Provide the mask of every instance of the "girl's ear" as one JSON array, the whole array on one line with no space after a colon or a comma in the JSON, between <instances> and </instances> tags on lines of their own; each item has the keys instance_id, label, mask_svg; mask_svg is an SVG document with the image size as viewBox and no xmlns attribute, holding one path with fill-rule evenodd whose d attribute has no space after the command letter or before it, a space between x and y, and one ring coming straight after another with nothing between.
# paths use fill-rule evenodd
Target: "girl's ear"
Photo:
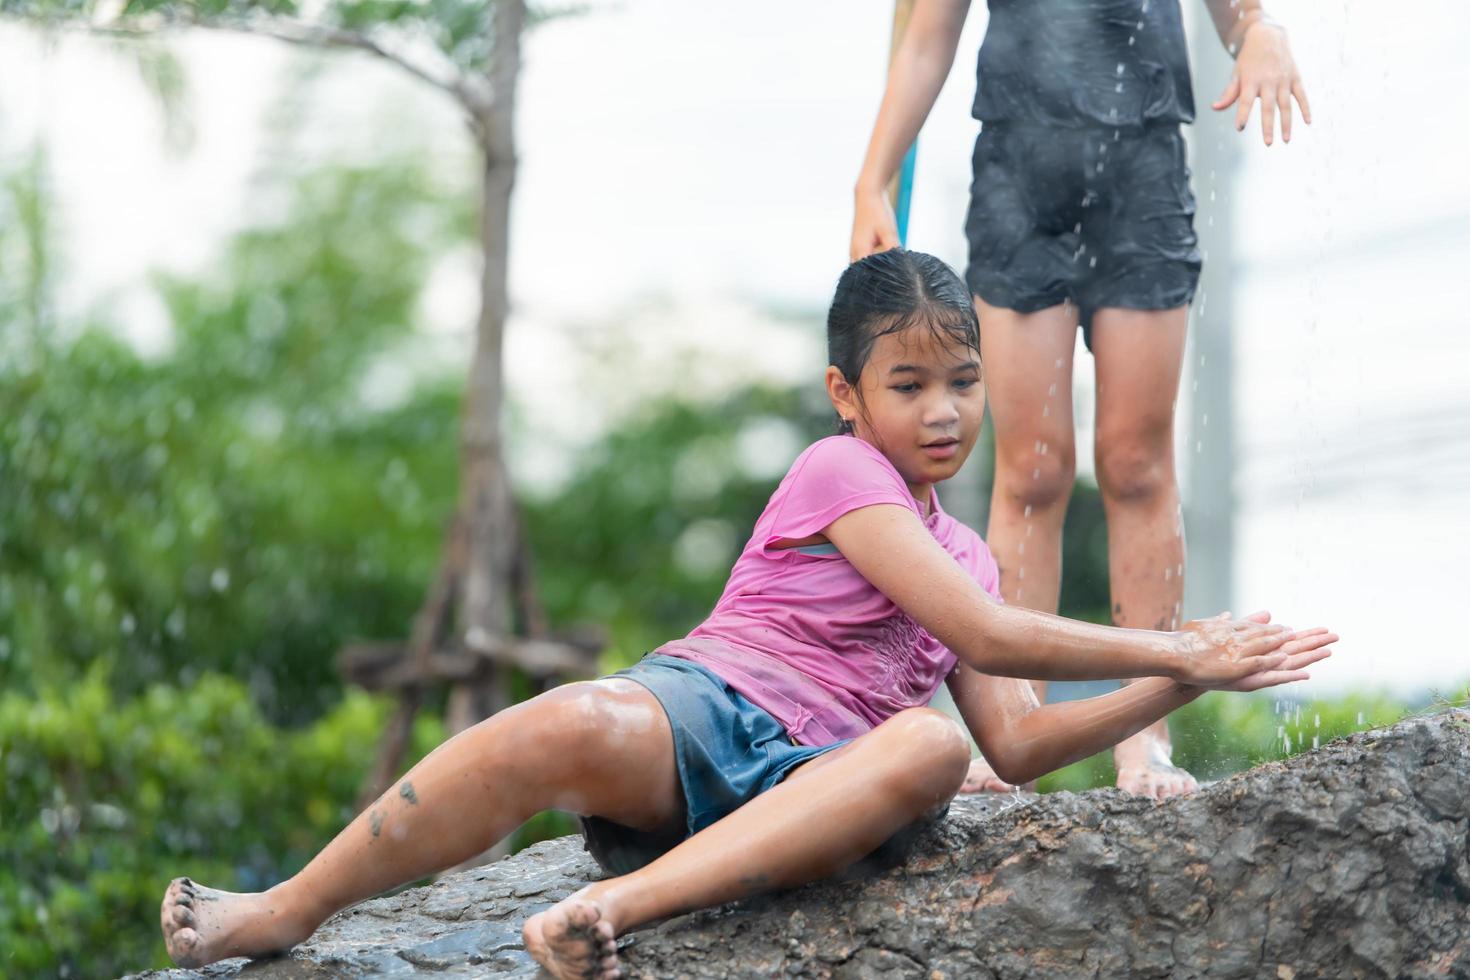
<instances>
[{"instance_id":1,"label":"girl's ear","mask_svg":"<svg viewBox=\"0 0 1470 980\"><path fill-rule=\"evenodd\" d=\"M855 421L858 416L857 392L835 365L829 365L826 371L825 380L827 391L832 404L839 417L850 422Z\"/></svg>"}]
</instances>

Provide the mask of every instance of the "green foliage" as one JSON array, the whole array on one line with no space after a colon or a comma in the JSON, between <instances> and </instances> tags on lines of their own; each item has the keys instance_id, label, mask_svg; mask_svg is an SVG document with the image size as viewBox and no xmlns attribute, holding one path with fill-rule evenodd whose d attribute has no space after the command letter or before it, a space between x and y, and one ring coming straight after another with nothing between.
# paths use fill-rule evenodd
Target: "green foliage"
<instances>
[{"instance_id":1,"label":"green foliage","mask_svg":"<svg viewBox=\"0 0 1470 980\"><path fill-rule=\"evenodd\" d=\"M1366 728L1390 725L1409 713L1408 705L1381 695L1355 694L1330 700L1296 700L1288 693L1263 692L1252 695L1218 692L1206 694L1170 717L1175 762L1203 781L1219 779L1260 764L1289 757ZM1116 776L1110 750L1043 777L1038 783L1040 791L1081 790L1114 785Z\"/></svg>"},{"instance_id":2,"label":"green foliage","mask_svg":"<svg viewBox=\"0 0 1470 980\"><path fill-rule=\"evenodd\" d=\"M110 976L167 963L157 928L157 907L169 878L185 874L226 890L257 890L295 872L343 826L387 714L387 701L352 692L316 723L293 733L274 728L261 716L244 684L216 675L203 675L187 690L156 684L129 701L114 695L115 680L100 666L62 690L0 695L0 763L5 789L0 822L0 885L0 976ZM437 722L426 718L414 732L415 759L443 737Z\"/></svg>"},{"instance_id":3,"label":"green foliage","mask_svg":"<svg viewBox=\"0 0 1470 980\"><path fill-rule=\"evenodd\" d=\"M127 0L119 9L105 8L110 27L147 31L163 25L195 24L269 32L272 26L308 21L311 26L360 34L395 50L426 41L434 46L448 63L464 73L484 73L491 67L495 0L332 0L322 7L302 5L294 0ZM72 23L95 24L103 12L97 0L0 0L0 14L44 26ZM576 11L559 7L528 11L527 27Z\"/></svg>"},{"instance_id":4,"label":"green foliage","mask_svg":"<svg viewBox=\"0 0 1470 980\"><path fill-rule=\"evenodd\" d=\"M340 169L307 176L295 187L286 220L240 233L205 282L159 278L176 341L165 355L146 361L97 325L72 338L46 318L51 252L42 220L11 226L23 241L0 241L0 254L30 258L8 264L7 280L33 284L0 308L0 347L18 354L0 361L0 478L10 489L0 497L0 681L8 690L60 684L94 661L115 662L114 682L124 695L165 677L188 681L202 671L221 670L243 679L275 718L310 718L338 696L330 657L350 636L402 637L430 576L456 485L457 390L449 383L421 388L402 404L374 410L362 377L408 341L428 261L462 236L462 215L413 167L369 171ZM13 212L43 214L28 196L11 193Z\"/></svg>"}]
</instances>

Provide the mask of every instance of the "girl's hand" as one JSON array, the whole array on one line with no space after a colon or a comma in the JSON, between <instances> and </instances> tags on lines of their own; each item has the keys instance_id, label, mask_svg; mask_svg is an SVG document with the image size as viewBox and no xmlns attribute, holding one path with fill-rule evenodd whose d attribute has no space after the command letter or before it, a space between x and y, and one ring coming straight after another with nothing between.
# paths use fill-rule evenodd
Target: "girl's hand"
<instances>
[{"instance_id":1,"label":"girl's hand","mask_svg":"<svg viewBox=\"0 0 1470 980\"><path fill-rule=\"evenodd\" d=\"M855 214L850 247L850 261L855 262L871 254L891 249L899 245L896 218L885 192L859 190L855 196Z\"/></svg>"},{"instance_id":2,"label":"girl's hand","mask_svg":"<svg viewBox=\"0 0 1470 980\"><path fill-rule=\"evenodd\" d=\"M1259 98L1261 105L1261 120L1264 142L1268 147L1273 142L1276 117L1279 109L1281 134L1284 141L1290 142L1292 129L1291 98L1295 98L1305 122L1311 123L1310 108L1303 84L1292 57L1284 28L1274 22L1262 19L1250 24L1243 35L1231 78L1220 98L1211 106L1217 111L1236 104L1236 127L1239 132L1245 128L1254 102Z\"/></svg>"},{"instance_id":3,"label":"girl's hand","mask_svg":"<svg viewBox=\"0 0 1470 980\"><path fill-rule=\"evenodd\" d=\"M1332 655L1330 645L1340 638L1325 628L1317 628L1285 633L1287 638L1275 652L1282 657L1279 663L1243 677L1233 682L1213 685L1196 685L1229 691L1248 692L1310 678L1305 668ZM1243 622L1265 626L1270 623L1270 613L1262 611L1249 615ZM1228 613L1211 619L1187 624L1185 630L1201 624L1219 623L1228 619Z\"/></svg>"},{"instance_id":4,"label":"girl's hand","mask_svg":"<svg viewBox=\"0 0 1470 980\"><path fill-rule=\"evenodd\" d=\"M1175 679L1184 683L1205 688L1227 687L1253 675L1280 668L1289 655L1280 648L1296 637L1284 627L1261 621L1259 617L1233 621L1228 612L1208 619L1190 621L1173 635L1182 664Z\"/></svg>"},{"instance_id":5,"label":"girl's hand","mask_svg":"<svg viewBox=\"0 0 1470 980\"><path fill-rule=\"evenodd\" d=\"M1293 633L1295 638L1283 644L1280 651L1286 654L1286 658L1276 667L1250 675L1219 690L1247 692L1301 680L1307 680L1310 676L1305 668L1332 655L1330 645L1339 639L1338 635L1330 632L1325 628L1318 627ZM1269 614L1261 613L1249 618L1260 623L1269 619Z\"/></svg>"}]
</instances>

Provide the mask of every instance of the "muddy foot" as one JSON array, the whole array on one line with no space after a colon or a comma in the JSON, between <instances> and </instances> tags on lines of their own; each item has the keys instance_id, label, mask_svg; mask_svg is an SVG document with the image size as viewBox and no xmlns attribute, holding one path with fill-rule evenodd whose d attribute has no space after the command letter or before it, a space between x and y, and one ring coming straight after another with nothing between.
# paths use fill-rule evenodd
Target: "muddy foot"
<instances>
[{"instance_id":1,"label":"muddy foot","mask_svg":"<svg viewBox=\"0 0 1470 980\"><path fill-rule=\"evenodd\" d=\"M598 904L573 896L555 906L530 918L522 928L527 950L555 980L612 980L622 976L617 957L614 928L602 915Z\"/></svg>"},{"instance_id":2,"label":"muddy foot","mask_svg":"<svg viewBox=\"0 0 1470 980\"><path fill-rule=\"evenodd\" d=\"M308 937L312 931L292 922L270 893L241 894L221 891L200 886L188 878L177 878L170 883L161 906L161 924L168 955L179 967L194 968L235 956L257 957L285 950Z\"/></svg>"}]
</instances>

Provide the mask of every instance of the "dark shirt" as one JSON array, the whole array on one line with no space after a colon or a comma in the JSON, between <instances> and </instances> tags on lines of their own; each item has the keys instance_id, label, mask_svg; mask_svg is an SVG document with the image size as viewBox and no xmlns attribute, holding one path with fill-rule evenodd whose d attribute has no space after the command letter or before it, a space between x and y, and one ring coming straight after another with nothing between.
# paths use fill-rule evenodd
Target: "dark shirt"
<instances>
[{"instance_id":1,"label":"dark shirt","mask_svg":"<svg viewBox=\"0 0 1470 980\"><path fill-rule=\"evenodd\" d=\"M989 0L990 19L977 64L978 85L972 113L977 119L1067 127L1109 127L1128 128L1193 121L1194 107L1179 0Z\"/></svg>"}]
</instances>

